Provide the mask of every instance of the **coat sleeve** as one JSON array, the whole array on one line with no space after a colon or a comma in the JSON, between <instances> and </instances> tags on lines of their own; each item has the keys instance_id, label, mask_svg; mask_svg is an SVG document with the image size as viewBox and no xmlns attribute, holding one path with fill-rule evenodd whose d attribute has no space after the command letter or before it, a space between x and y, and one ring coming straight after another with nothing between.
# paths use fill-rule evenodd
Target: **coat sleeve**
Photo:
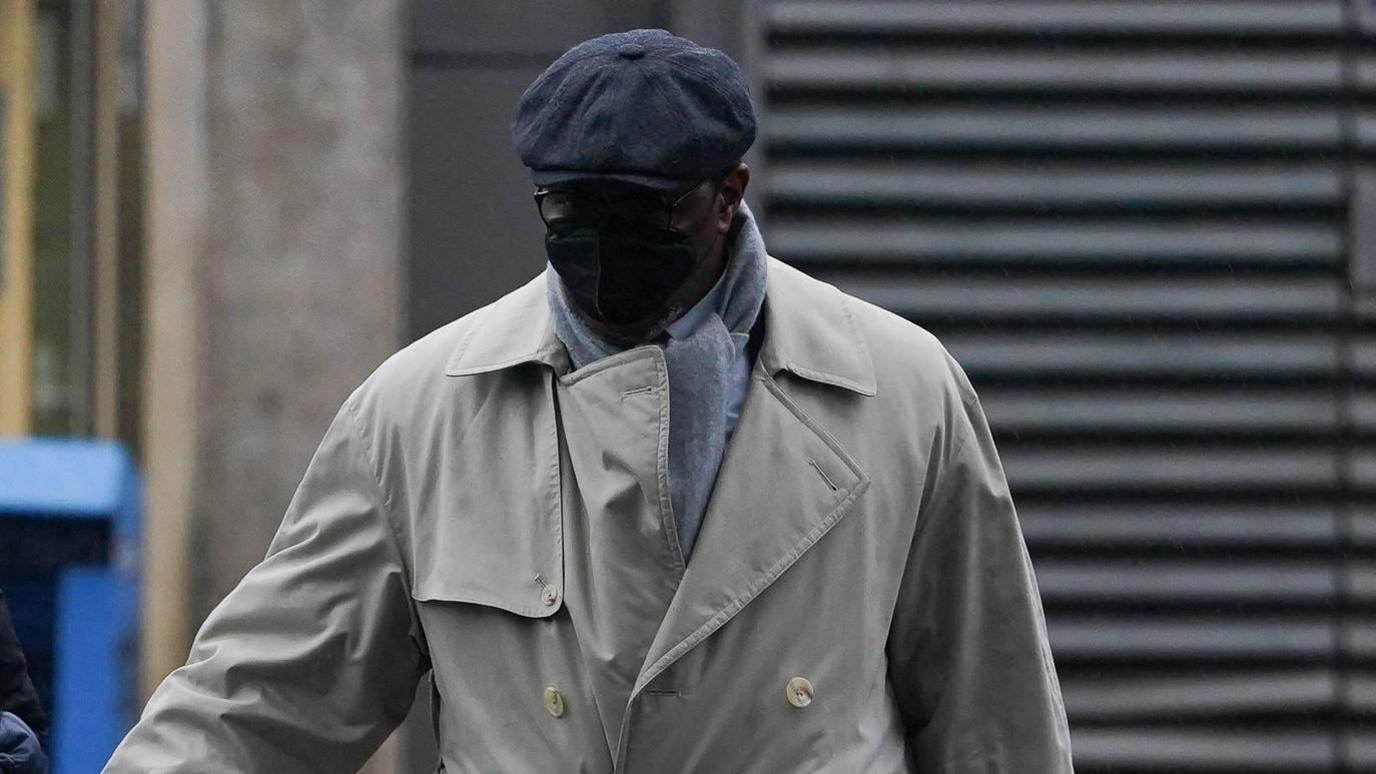
<instances>
[{"instance_id":1,"label":"coat sleeve","mask_svg":"<svg viewBox=\"0 0 1376 774\"><path fill-rule=\"evenodd\" d=\"M212 612L195 637L187 663L165 679L107 765L107 774L207 771L304 772L357 770L408 713L418 681L429 665L411 604L406 574L382 493L348 402L328 430L288 508L265 557Z\"/></svg>"},{"instance_id":2,"label":"coat sleeve","mask_svg":"<svg viewBox=\"0 0 1376 774\"><path fill-rule=\"evenodd\" d=\"M887 644L891 678L916 767L927 774L1071 774L1070 733L1049 646L1038 588L1005 477L983 409L960 366L947 354L952 380L944 426L935 434L923 497Z\"/></svg>"}]
</instances>

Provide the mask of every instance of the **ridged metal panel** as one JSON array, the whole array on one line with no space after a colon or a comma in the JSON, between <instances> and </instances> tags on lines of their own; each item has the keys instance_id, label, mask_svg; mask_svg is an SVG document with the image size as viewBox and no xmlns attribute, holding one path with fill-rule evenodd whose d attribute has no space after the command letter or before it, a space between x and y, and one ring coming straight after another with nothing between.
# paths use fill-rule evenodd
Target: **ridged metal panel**
<instances>
[{"instance_id":1,"label":"ridged metal panel","mask_svg":"<svg viewBox=\"0 0 1376 774\"><path fill-rule=\"evenodd\" d=\"M839 37L850 34L887 35L937 32L975 37L1000 34L1046 35L1107 33L1121 38L1213 34L1236 36L1291 35L1297 33L1332 34L1342 22L1341 8L1332 2L1257 2L1253 0L1235 0L1231 2L1102 2L1095 0L1072 2L1028 2L1024 0L1006 0L1002 2L779 2L769 5L766 18L771 32L782 34L809 34Z\"/></svg>"},{"instance_id":2,"label":"ridged metal panel","mask_svg":"<svg viewBox=\"0 0 1376 774\"><path fill-rule=\"evenodd\" d=\"M934 331L967 369L990 419L1037 570L1081 772L1351 772L1376 766L1376 488L1376 303L1354 308L1346 281L1351 170L1376 149L1376 10L1332 1L1153 2L757 0L754 9L763 144L755 190L775 255Z\"/></svg>"}]
</instances>

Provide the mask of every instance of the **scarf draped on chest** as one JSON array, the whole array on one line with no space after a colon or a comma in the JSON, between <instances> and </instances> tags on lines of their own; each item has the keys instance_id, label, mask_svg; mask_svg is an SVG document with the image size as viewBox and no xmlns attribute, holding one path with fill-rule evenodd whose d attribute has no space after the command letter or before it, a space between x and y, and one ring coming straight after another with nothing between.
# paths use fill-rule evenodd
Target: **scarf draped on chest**
<instances>
[{"instance_id":1,"label":"scarf draped on chest","mask_svg":"<svg viewBox=\"0 0 1376 774\"><path fill-rule=\"evenodd\" d=\"M728 435L728 377L735 362L744 352L764 300L766 284L766 252L762 237L748 206L742 201L738 210L715 309L687 336L657 342L663 349L668 374L670 410L668 464L670 501L685 560L690 555L724 454ZM604 339L587 327L573 311L552 267L547 267L547 295L556 334L564 344L576 369L630 348Z\"/></svg>"}]
</instances>

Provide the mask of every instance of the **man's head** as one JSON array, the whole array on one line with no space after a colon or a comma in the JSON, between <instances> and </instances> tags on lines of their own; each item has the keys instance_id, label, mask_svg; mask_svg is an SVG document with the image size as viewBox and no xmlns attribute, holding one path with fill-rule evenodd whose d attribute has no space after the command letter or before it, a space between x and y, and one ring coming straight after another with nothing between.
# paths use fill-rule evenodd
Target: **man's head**
<instances>
[{"instance_id":1,"label":"man's head","mask_svg":"<svg viewBox=\"0 0 1376 774\"><path fill-rule=\"evenodd\" d=\"M540 75L522 95L512 122L512 140L537 187L536 200L547 229L546 250L577 312L602 334L631 344L654 336L706 292L720 275L732 222L749 179L749 170L739 160L754 141L756 130L753 108L741 69L722 52L699 46L661 30L638 30L593 38L569 50Z\"/></svg>"}]
</instances>

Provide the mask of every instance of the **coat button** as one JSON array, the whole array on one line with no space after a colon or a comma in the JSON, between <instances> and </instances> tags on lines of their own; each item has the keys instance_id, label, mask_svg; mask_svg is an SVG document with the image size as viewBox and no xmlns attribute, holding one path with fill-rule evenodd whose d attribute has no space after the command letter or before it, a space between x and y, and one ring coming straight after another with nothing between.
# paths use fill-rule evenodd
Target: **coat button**
<instances>
[{"instance_id":1,"label":"coat button","mask_svg":"<svg viewBox=\"0 0 1376 774\"><path fill-rule=\"evenodd\" d=\"M558 689L553 686L549 686L544 689L543 699L545 708L552 716L557 718L562 716L565 711L564 701L562 695Z\"/></svg>"},{"instance_id":2,"label":"coat button","mask_svg":"<svg viewBox=\"0 0 1376 774\"><path fill-rule=\"evenodd\" d=\"M814 689L810 681L803 677L795 677L788 681L786 689L786 696L789 703L798 708L806 707L812 702L814 695Z\"/></svg>"},{"instance_id":3,"label":"coat button","mask_svg":"<svg viewBox=\"0 0 1376 774\"><path fill-rule=\"evenodd\" d=\"M558 587L553 584L546 584L542 590L542 601L545 606L551 607L557 604L559 600L560 594Z\"/></svg>"}]
</instances>

